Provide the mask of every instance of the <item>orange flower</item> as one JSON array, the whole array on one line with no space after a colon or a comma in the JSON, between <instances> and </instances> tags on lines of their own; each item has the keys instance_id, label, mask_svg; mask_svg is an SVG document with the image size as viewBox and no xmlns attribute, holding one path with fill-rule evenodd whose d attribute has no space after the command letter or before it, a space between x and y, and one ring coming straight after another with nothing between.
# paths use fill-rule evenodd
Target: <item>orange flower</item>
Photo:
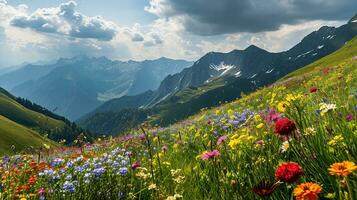
<instances>
[{"instance_id":1,"label":"orange flower","mask_svg":"<svg viewBox=\"0 0 357 200\"><path fill-rule=\"evenodd\" d=\"M339 176L346 176L352 173L353 173L353 171L357 170L357 167L355 163L350 161L346 161L339 163L335 163L331 165L329 169L328 169L330 174L332 175Z\"/></svg>"},{"instance_id":2,"label":"orange flower","mask_svg":"<svg viewBox=\"0 0 357 200\"><path fill-rule=\"evenodd\" d=\"M321 191L322 191L322 187L319 185L315 183L311 183L307 182L309 183L304 183L299 185L294 189L293 193L296 198L296 200L314 200L318 199L318 196Z\"/></svg>"}]
</instances>

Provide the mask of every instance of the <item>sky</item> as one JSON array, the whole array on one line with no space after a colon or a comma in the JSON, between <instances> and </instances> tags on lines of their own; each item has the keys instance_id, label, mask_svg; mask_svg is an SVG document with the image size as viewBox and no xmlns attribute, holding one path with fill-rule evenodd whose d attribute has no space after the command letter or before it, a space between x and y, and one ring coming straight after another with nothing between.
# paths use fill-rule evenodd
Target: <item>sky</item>
<instances>
[{"instance_id":1,"label":"sky","mask_svg":"<svg viewBox=\"0 0 357 200\"><path fill-rule=\"evenodd\" d=\"M213 51L226 52L236 49L243 49L252 44L272 52L284 51L296 44L306 35L322 26L339 26L347 22L357 11L357 0L218 0L72 0L68 1L60 0L0 0L0 68L18 65L25 62L30 63L42 61L53 61L61 57L71 57L81 55L93 56L97 57L102 56L117 60L136 60L155 59L161 57L167 57L176 59L197 60L206 53Z\"/></svg>"}]
</instances>

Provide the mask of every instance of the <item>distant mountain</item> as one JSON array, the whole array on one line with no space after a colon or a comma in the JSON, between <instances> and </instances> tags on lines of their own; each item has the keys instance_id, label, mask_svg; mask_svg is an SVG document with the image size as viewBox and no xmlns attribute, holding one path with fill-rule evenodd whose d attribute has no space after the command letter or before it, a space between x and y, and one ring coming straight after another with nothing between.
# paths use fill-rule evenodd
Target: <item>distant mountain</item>
<instances>
[{"instance_id":1,"label":"distant mountain","mask_svg":"<svg viewBox=\"0 0 357 200\"><path fill-rule=\"evenodd\" d=\"M259 87L265 86L270 84L287 74L319 59L337 50L347 42L357 35L357 23L352 18L348 23L337 28L324 26L308 35L299 43L287 51L276 53L271 53L253 45L243 50L236 50L226 53L211 52L207 54L194 63L191 67L185 69L181 72L167 77L162 81L158 89L149 96L144 103L138 106L137 109L144 109L152 114L149 120L162 125L169 124L193 114L205 107L213 106L225 101L230 101L240 97L241 92L249 93L255 90ZM125 104L122 98L111 100L111 109L118 110L125 108ZM94 115L101 111L103 107L108 107L104 104L91 114ZM106 131L99 129L92 129L92 131ZM87 119L82 119L88 122L89 115Z\"/></svg>"},{"instance_id":2,"label":"distant mountain","mask_svg":"<svg viewBox=\"0 0 357 200\"><path fill-rule=\"evenodd\" d=\"M55 112L72 120L77 119L95 108L106 101L126 95L135 95L150 90L155 90L167 75L176 73L193 63L182 60L174 60L166 58L162 58L155 60L146 60L141 62L133 61L122 62L109 60L105 57L91 58L84 56L79 56L68 59L59 59L56 63L47 65L27 65L17 70L4 74L0 76L0 85L8 89L15 95L29 99Z\"/></svg>"}]
</instances>

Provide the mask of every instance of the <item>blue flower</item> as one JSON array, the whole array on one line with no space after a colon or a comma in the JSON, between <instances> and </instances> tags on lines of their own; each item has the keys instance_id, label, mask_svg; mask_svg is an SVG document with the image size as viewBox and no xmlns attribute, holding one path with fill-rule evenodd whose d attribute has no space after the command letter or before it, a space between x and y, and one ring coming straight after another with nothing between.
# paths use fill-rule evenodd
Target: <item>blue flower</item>
<instances>
[{"instance_id":1,"label":"blue flower","mask_svg":"<svg viewBox=\"0 0 357 200\"><path fill-rule=\"evenodd\" d=\"M125 167L119 169L119 174L122 175L126 175L128 173L128 169Z\"/></svg>"},{"instance_id":2,"label":"blue flower","mask_svg":"<svg viewBox=\"0 0 357 200\"><path fill-rule=\"evenodd\" d=\"M57 158L55 159L51 162L51 165L54 167L62 165L64 163L64 159L58 158Z\"/></svg>"},{"instance_id":3,"label":"blue flower","mask_svg":"<svg viewBox=\"0 0 357 200\"><path fill-rule=\"evenodd\" d=\"M73 193L76 191L76 190L72 182L66 181L63 185L63 187L62 185L63 190Z\"/></svg>"},{"instance_id":4,"label":"blue flower","mask_svg":"<svg viewBox=\"0 0 357 200\"><path fill-rule=\"evenodd\" d=\"M101 167L102 168L97 168L93 170L93 174L97 177L101 176L104 172L105 170L105 169Z\"/></svg>"}]
</instances>

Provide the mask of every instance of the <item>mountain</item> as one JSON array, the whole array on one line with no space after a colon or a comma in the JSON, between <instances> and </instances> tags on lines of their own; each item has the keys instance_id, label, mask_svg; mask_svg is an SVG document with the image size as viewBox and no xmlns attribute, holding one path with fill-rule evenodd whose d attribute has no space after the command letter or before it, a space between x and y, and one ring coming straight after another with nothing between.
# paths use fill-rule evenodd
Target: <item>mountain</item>
<instances>
[{"instance_id":1,"label":"mountain","mask_svg":"<svg viewBox=\"0 0 357 200\"><path fill-rule=\"evenodd\" d=\"M106 101L126 95L132 95L139 94L148 90L155 90L167 75L176 73L193 63L182 60L174 60L166 58L162 58L155 60L146 60L141 62L133 61L121 62L123 61L113 61L105 57L91 58L84 56L78 56L70 59L61 58L56 63L47 65L27 65L17 70L4 74L0 78L0 85L9 90L15 95L29 99L55 112L72 120L77 119L92 110Z\"/></svg>"},{"instance_id":2,"label":"mountain","mask_svg":"<svg viewBox=\"0 0 357 200\"><path fill-rule=\"evenodd\" d=\"M191 67L185 69L181 72L167 77L162 81L158 89L153 92L151 96L147 98L146 102L137 107L137 109L144 109L150 113L149 121L162 125L166 125L182 119L197 112L202 108L214 106L225 101L231 101L240 97L241 93L249 93L259 88L270 84L287 74L313 62L337 50L347 42L357 35L357 23L351 19L348 23L337 28L324 26L308 35L299 43L290 49L286 51L278 53L271 53L253 45L243 50L234 50L227 53L211 52L207 54L194 63ZM111 100L111 109L118 110L125 108L122 98ZM91 114L94 115L101 111L103 107L107 107L106 102ZM95 132L105 132L106 130L92 128L91 130ZM82 119L79 123L83 121L89 124L88 120L91 116L86 119Z\"/></svg>"}]
</instances>

